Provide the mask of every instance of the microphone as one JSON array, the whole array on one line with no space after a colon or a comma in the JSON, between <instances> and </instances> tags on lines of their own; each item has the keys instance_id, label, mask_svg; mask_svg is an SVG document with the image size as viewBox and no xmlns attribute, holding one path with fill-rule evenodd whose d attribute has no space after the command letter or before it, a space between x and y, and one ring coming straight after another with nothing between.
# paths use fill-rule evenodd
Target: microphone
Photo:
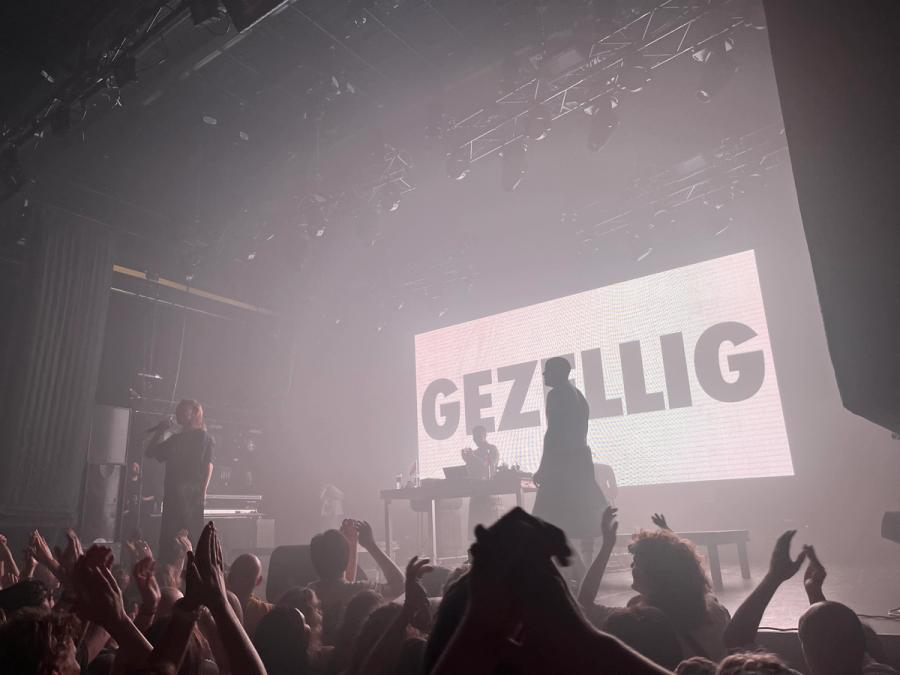
<instances>
[{"instance_id":1,"label":"microphone","mask_svg":"<svg viewBox=\"0 0 900 675\"><path fill-rule=\"evenodd\" d=\"M167 417L159 422L155 425L147 429L145 433L153 433L165 430L171 427L171 419Z\"/></svg>"}]
</instances>

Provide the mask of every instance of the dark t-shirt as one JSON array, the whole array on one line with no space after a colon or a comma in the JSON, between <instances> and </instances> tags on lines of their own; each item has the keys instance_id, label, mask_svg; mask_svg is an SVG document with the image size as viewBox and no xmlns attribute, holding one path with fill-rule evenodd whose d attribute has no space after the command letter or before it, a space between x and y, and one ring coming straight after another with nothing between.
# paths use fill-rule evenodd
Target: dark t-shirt
<instances>
[{"instance_id":1,"label":"dark t-shirt","mask_svg":"<svg viewBox=\"0 0 900 675\"><path fill-rule=\"evenodd\" d=\"M386 584L378 584L367 581L358 581L349 583L342 579L324 584L321 580L308 584L315 591L320 601L323 618L323 629L322 640L325 645L333 645L337 638L347 605L357 594L365 590L373 590L391 600L390 587Z\"/></svg>"},{"instance_id":2,"label":"dark t-shirt","mask_svg":"<svg viewBox=\"0 0 900 675\"><path fill-rule=\"evenodd\" d=\"M166 464L164 499L168 509L169 504L187 505L203 499L203 493L209 465L213 462L214 438L203 429L190 429L173 435L150 450L149 455Z\"/></svg>"}]
</instances>

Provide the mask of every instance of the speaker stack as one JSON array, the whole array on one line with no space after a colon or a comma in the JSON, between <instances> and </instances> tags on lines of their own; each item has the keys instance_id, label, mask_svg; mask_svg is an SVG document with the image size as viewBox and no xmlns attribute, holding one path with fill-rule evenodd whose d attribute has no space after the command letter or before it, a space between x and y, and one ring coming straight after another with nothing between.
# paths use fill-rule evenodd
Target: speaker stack
<instances>
[{"instance_id":1,"label":"speaker stack","mask_svg":"<svg viewBox=\"0 0 900 675\"><path fill-rule=\"evenodd\" d=\"M131 413L130 409L97 404L94 409L84 478L80 533L83 541L90 542L100 539L112 542L120 539L122 495L126 469L126 457Z\"/></svg>"}]
</instances>

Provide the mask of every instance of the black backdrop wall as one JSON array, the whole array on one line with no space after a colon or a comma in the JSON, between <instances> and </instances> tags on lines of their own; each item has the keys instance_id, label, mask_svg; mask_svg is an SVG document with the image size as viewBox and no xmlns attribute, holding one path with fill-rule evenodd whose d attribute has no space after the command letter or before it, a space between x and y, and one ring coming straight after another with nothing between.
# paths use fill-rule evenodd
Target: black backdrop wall
<instances>
[{"instance_id":1,"label":"black backdrop wall","mask_svg":"<svg viewBox=\"0 0 900 675\"><path fill-rule=\"evenodd\" d=\"M8 359L0 409L0 435L4 445L0 458L0 522L6 527L62 526L73 523L76 517L99 364L112 270L111 240L107 231L86 221L44 210L37 219L32 254L27 262L22 287L13 316L18 329L11 332L5 353Z\"/></svg>"},{"instance_id":2,"label":"black backdrop wall","mask_svg":"<svg viewBox=\"0 0 900 675\"><path fill-rule=\"evenodd\" d=\"M863 4L767 1L773 58L794 171L795 182L832 361L845 408L889 429L900 431L900 266L900 221L897 214L896 160L900 147L897 119L900 108L900 93L896 86L900 73L898 34L900 27L900 6L889 0L880 0ZM796 36L802 32L806 37L800 42Z\"/></svg>"}]
</instances>

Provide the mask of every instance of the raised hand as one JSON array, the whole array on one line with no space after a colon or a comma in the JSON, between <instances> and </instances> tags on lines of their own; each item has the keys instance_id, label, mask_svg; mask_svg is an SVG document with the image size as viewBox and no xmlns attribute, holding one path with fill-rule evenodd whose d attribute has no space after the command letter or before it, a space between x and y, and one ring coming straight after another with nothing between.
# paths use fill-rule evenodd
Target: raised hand
<instances>
[{"instance_id":1,"label":"raised hand","mask_svg":"<svg viewBox=\"0 0 900 675\"><path fill-rule=\"evenodd\" d=\"M31 579L33 576L38 564L34 554L33 548L29 545L24 548L23 553L23 566L21 570L20 577L23 579Z\"/></svg>"},{"instance_id":2,"label":"raised hand","mask_svg":"<svg viewBox=\"0 0 900 675\"><path fill-rule=\"evenodd\" d=\"M181 529L175 538L175 542L183 554L194 550L189 537L189 533L187 529Z\"/></svg>"},{"instance_id":3,"label":"raised hand","mask_svg":"<svg viewBox=\"0 0 900 675\"><path fill-rule=\"evenodd\" d=\"M146 558L153 559L153 553L151 548L145 540L141 539L132 542L136 562Z\"/></svg>"},{"instance_id":4,"label":"raised hand","mask_svg":"<svg viewBox=\"0 0 900 675\"><path fill-rule=\"evenodd\" d=\"M2 570L2 579L0 582L4 588L17 583L20 579L20 570L11 551L8 546L7 539L4 535L0 534L0 570Z\"/></svg>"},{"instance_id":5,"label":"raised hand","mask_svg":"<svg viewBox=\"0 0 900 675\"><path fill-rule=\"evenodd\" d=\"M132 577L142 599L142 611L157 608L161 596L161 592L158 583L154 574L156 562L150 557L145 557L134 565L132 572Z\"/></svg>"},{"instance_id":6,"label":"raised hand","mask_svg":"<svg viewBox=\"0 0 900 675\"><path fill-rule=\"evenodd\" d=\"M358 535L358 541L361 546L367 550L377 548L372 527L367 521L355 521Z\"/></svg>"},{"instance_id":7,"label":"raised hand","mask_svg":"<svg viewBox=\"0 0 900 675\"><path fill-rule=\"evenodd\" d=\"M189 608L197 609L202 604L214 611L227 605L227 596L221 547L219 543L214 524L210 521L204 529L199 539L196 553L188 551L185 569L186 574L185 599Z\"/></svg>"},{"instance_id":8,"label":"raised hand","mask_svg":"<svg viewBox=\"0 0 900 675\"><path fill-rule=\"evenodd\" d=\"M601 523L602 547L612 549L616 542L618 527L617 515L618 509L609 505L602 514Z\"/></svg>"},{"instance_id":9,"label":"raised hand","mask_svg":"<svg viewBox=\"0 0 900 675\"><path fill-rule=\"evenodd\" d=\"M344 519L341 524L340 529L341 534L344 536L351 545L351 548L356 545L358 538L358 531L356 522L351 519Z\"/></svg>"},{"instance_id":10,"label":"raised hand","mask_svg":"<svg viewBox=\"0 0 900 675\"><path fill-rule=\"evenodd\" d=\"M809 545L802 548L808 562L804 577L804 585L810 604L821 602L826 600L823 590L823 585L828 573L818 558L813 546Z\"/></svg>"},{"instance_id":11,"label":"raised hand","mask_svg":"<svg viewBox=\"0 0 900 675\"><path fill-rule=\"evenodd\" d=\"M37 529L32 532L30 543L30 547L32 550L32 554L39 563L42 564L52 571L57 571L58 563L54 557L49 545Z\"/></svg>"},{"instance_id":12,"label":"raised hand","mask_svg":"<svg viewBox=\"0 0 900 675\"><path fill-rule=\"evenodd\" d=\"M80 557L74 566L72 577L72 582L76 595L75 612L83 620L97 623L110 631L112 625L127 619L121 591L110 570L113 558L110 548L93 545L84 555Z\"/></svg>"},{"instance_id":13,"label":"raised hand","mask_svg":"<svg viewBox=\"0 0 900 675\"><path fill-rule=\"evenodd\" d=\"M434 567L430 564L430 560L426 558L420 559L415 555L409 562L406 569L405 585L404 611L410 624L420 630L427 631L431 624L430 605L427 594L420 580L424 574L433 571Z\"/></svg>"},{"instance_id":14,"label":"raised hand","mask_svg":"<svg viewBox=\"0 0 900 675\"><path fill-rule=\"evenodd\" d=\"M59 563L60 572L62 575L61 580L66 579L70 579L78 560L85 554L80 540L75 532L71 527L66 530L67 544L65 550L60 550L58 547L54 548L56 558Z\"/></svg>"},{"instance_id":15,"label":"raised hand","mask_svg":"<svg viewBox=\"0 0 900 675\"><path fill-rule=\"evenodd\" d=\"M804 548L796 559L791 559L790 552L791 541L797 530L788 530L781 535L776 542L772 554L768 576L779 583L787 580L794 576L800 568L807 554Z\"/></svg>"},{"instance_id":16,"label":"raised hand","mask_svg":"<svg viewBox=\"0 0 900 675\"><path fill-rule=\"evenodd\" d=\"M672 531L668 524L665 517L663 513L654 513L651 517L652 522L661 529Z\"/></svg>"}]
</instances>

